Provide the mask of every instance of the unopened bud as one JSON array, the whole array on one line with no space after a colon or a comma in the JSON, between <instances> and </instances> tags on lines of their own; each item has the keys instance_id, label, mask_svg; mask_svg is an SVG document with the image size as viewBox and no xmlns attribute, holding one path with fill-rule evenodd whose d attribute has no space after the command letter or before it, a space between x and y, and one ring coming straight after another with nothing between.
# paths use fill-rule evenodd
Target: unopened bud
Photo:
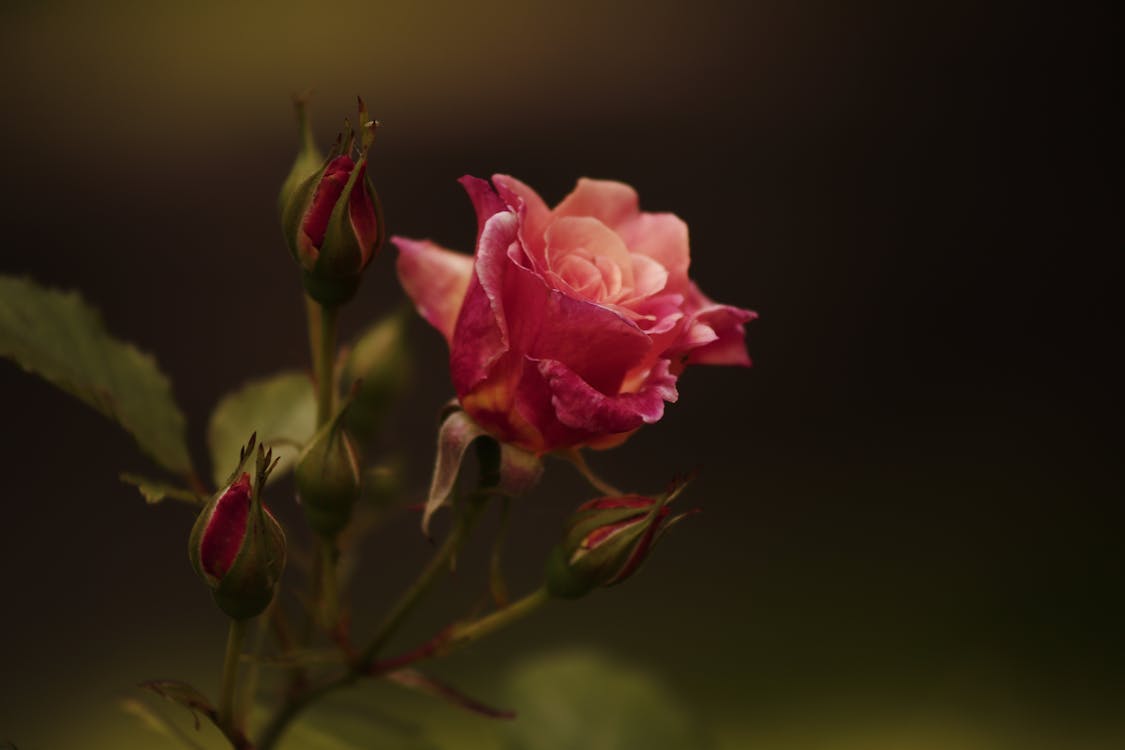
<instances>
[{"instance_id":1,"label":"unopened bud","mask_svg":"<svg viewBox=\"0 0 1125 750\"><path fill-rule=\"evenodd\" d=\"M319 431L299 456L295 471L295 477L298 494L307 519L312 529L322 536L331 538L347 525L362 488L362 483L358 456L354 445L343 425L347 409Z\"/></svg>"},{"instance_id":2,"label":"unopened bud","mask_svg":"<svg viewBox=\"0 0 1125 750\"><path fill-rule=\"evenodd\" d=\"M669 517L670 511L666 504L677 494L673 492L657 498L635 495L597 498L580 506L569 520L564 540L552 551L547 570L547 587L552 596L563 598L578 598L601 586L610 586L621 582L636 572L663 531L685 516Z\"/></svg>"},{"instance_id":3,"label":"unopened bud","mask_svg":"<svg viewBox=\"0 0 1125 750\"><path fill-rule=\"evenodd\" d=\"M357 145L354 133L349 131L346 139L340 138L326 160L314 173L290 189L288 179L280 197L283 230L292 255L302 267L304 285L309 295L324 306L336 306L354 296L362 274L383 241L384 229L379 200L367 174L368 154L372 142L375 123L368 119L365 105L360 101L361 136ZM294 169L299 174L307 163L299 156Z\"/></svg>"},{"instance_id":4,"label":"unopened bud","mask_svg":"<svg viewBox=\"0 0 1125 750\"><path fill-rule=\"evenodd\" d=\"M256 480L252 480L249 473L243 472L211 500L200 514L193 528L189 542L189 556L195 569L211 589L215 601L228 616L241 621L260 614L271 601L285 565L285 536L280 524L261 502L259 494L267 472L258 471ZM268 457L259 456L259 467L263 457L268 465Z\"/></svg>"}]
</instances>

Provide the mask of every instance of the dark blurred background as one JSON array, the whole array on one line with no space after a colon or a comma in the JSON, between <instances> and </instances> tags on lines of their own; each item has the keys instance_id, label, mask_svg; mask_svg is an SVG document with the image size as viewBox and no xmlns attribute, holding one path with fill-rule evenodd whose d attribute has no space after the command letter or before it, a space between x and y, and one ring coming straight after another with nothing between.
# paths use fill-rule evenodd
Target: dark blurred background
<instances>
[{"instance_id":1,"label":"dark blurred background","mask_svg":"<svg viewBox=\"0 0 1125 750\"><path fill-rule=\"evenodd\" d=\"M1111 113L1112 45L1120 30L1098 4L597 2L484 2L156 3L7 2L0 14L0 71L4 85L1 271L84 292L114 333L154 353L188 416L193 454L205 466L205 419L222 394L248 379L307 363L299 279L279 237L274 198L295 151L289 94L312 87L315 128L325 147L361 93L382 125L372 165L391 231L469 250L476 224L456 177L510 172L556 203L581 175L633 183L646 209L676 211L692 228L693 275L712 298L759 311L747 334L754 369L691 369L665 419L592 463L619 485L656 491L676 472L703 468L684 499L705 511L675 531L634 581L576 604L558 604L440 668L498 703L504 673L523 656L558 647L591 647L644 670L674 693L723 748L1113 748L1125 742L1123 560L1115 312L1121 257L1120 120ZM117 472L155 473L125 434L82 405L3 361L0 376L5 422L0 539L0 736L25 750L144 746L149 736L116 706L138 680L168 676L215 690L225 625L185 559L191 515L179 506L147 507ZM552 462L543 487L517 505L509 560L513 589L529 589L568 509L591 494L566 464ZM396 432L416 494L426 485L436 411L450 393L442 339L419 320L412 326L418 370ZM411 517L402 519L365 558L356 619L373 616L429 552ZM376 261L342 324L348 336L401 303L390 247ZM483 542L417 623L421 631L463 611L482 594ZM454 747L470 747L479 720L442 709Z\"/></svg>"}]
</instances>

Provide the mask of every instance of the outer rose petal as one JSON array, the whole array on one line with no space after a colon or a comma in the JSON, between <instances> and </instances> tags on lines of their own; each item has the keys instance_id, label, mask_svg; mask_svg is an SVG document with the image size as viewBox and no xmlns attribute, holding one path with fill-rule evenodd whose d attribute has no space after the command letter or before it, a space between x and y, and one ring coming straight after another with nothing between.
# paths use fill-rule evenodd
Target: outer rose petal
<instances>
[{"instance_id":1,"label":"outer rose petal","mask_svg":"<svg viewBox=\"0 0 1125 750\"><path fill-rule=\"evenodd\" d=\"M400 237L391 237L392 241L398 249L397 270L400 282L422 316L442 334L451 346L455 324L469 285L473 267L473 257L448 250L426 240L418 241Z\"/></svg>"},{"instance_id":2,"label":"outer rose petal","mask_svg":"<svg viewBox=\"0 0 1125 750\"><path fill-rule=\"evenodd\" d=\"M564 364L555 360L544 360L539 363L539 371L546 379L552 393L552 402L557 417L562 424L597 436L634 430L642 425L658 422L664 414L664 401L675 402L678 397L675 385L676 377L670 373L670 362L661 359L652 370L643 386L637 392L608 396L589 385Z\"/></svg>"},{"instance_id":3,"label":"outer rose petal","mask_svg":"<svg viewBox=\"0 0 1125 750\"><path fill-rule=\"evenodd\" d=\"M537 192L522 182L510 176L498 174L493 176L493 182L500 197L521 219L520 237L536 269L541 273L545 272L544 253L545 249L544 234L550 218L550 210Z\"/></svg>"},{"instance_id":4,"label":"outer rose petal","mask_svg":"<svg viewBox=\"0 0 1125 750\"><path fill-rule=\"evenodd\" d=\"M553 211L552 219L568 216L597 218L609 227L614 229L639 213L639 200L636 192L632 187L621 182L580 178L576 187Z\"/></svg>"},{"instance_id":5,"label":"outer rose petal","mask_svg":"<svg viewBox=\"0 0 1125 750\"><path fill-rule=\"evenodd\" d=\"M489 219L480 237L472 276L453 333L451 344L451 367L454 385L460 398L488 376L493 365L511 346L508 316L505 311L505 305L511 303L505 297L512 265L508 259L507 250L516 240L518 221L516 215L504 210ZM519 305L513 305L513 309L519 311Z\"/></svg>"},{"instance_id":6,"label":"outer rose petal","mask_svg":"<svg viewBox=\"0 0 1125 750\"><path fill-rule=\"evenodd\" d=\"M685 308L692 311L683 333L670 350L685 359L684 364L702 364L750 366L751 362L746 349L744 338L744 324L758 316L752 311L713 302L692 283L689 288Z\"/></svg>"},{"instance_id":7,"label":"outer rose petal","mask_svg":"<svg viewBox=\"0 0 1125 750\"><path fill-rule=\"evenodd\" d=\"M460 178L459 182L468 194L476 212L478 223L478 231L477 235L478 241L486 223L493 215L508 208L487 181L470 175L465 175Z\"/></svg>"},{"instance_id":8,"label":"outer rose petal","mask_svg":"<svg viewBox=\"0 0 1125 750\"><path fill-rule=\"evenodd\" d=\"M706 324L715 332L716 339L690 352L686 363L693 364L751 366L751 361L746 348L744 324L756 318L757 314L751 311L725 305L718 305L699 314L699 319L706 320Z\"/></svg>"}]
</instances>

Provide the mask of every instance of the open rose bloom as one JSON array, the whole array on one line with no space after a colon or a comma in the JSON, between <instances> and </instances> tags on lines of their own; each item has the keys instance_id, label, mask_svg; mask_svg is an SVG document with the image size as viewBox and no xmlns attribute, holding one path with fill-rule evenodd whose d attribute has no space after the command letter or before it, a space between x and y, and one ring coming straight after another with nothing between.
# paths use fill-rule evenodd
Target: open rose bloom
<instances>
[{"instance_id":1,"label":"open rose bloom","mask_svg":"<svg viewBox=\"0 0 1125 750\"><path fill-rule=\"evenodd\" d=\"M499 440L538 454L574 447L607 447L618 444L641 425L661 419L665 403L677 400L676 378L688 364L749 365L742 326L755 315L750 311L710 301L689 278L688 226L674 214L640 212L636 191L623 183L585 179L553 210L532 189L512 177L496 175L491 182L467 176L461 180L477 211L478 235L475 256L450 251L428 241L397 238L399 279L423 316L444 335L450 347L452 380L462 407L482 427Z\"/></svg>"}]
</instances>

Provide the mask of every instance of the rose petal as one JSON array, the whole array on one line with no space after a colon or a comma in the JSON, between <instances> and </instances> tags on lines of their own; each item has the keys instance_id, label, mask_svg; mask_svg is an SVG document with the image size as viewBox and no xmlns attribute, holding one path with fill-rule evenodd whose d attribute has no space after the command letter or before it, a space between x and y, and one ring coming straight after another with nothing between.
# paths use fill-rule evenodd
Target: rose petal
<instances>
[{"instance_id":1,"label":"rose petal","mask_svg":"<svg viewBox=\"0 0 1125 750\"><path fill-rule=\"evenodd\" d=\"M680 292L689 285L688 272L690 261L688 227L680 218L671 213L641 213L626 221L616 228L623 241L631 253L647 256L660 264L669 273L665 288L669 292Z\"/></svg>"},{"instance_id":2,"label":"rose petal","mask_svg":"<svg viewBox=\"0 0 1125 750\"><path fill-rule=\"evenodd\" d=\"M218 579L222 578L233 564L243 543L246 533L252 492L250 476L245 472L229 486L213 507L200 542L200 563L206 573Z\"/></svg>"},{"instance_id":3,"label":"rose petal","mask_svg":"<svg viewBox=\"0 0 1125 750\"><path fill-rule=\"evenodd\" d=\"M591 217L599 220L610 228L616 228L625 221L637 215L639 211L639 203L636 191L630 186L621 182L580 178L574 190L551 213L556 220L562 217Z\"/></svg>"},{"instance_id":4,"label":"rose petal","mask_svg":"<svg viewBox=\"0 0 1125 750\"><path fill-rule=\"evenodd\" d=\"M549 359L564 362L587 383L605 393L617 393L626 373L643 360L652 347L652 340L632 322L611 308L573 297L548 287L544 281L532 272L521 268L519 272L523 275L519 309L526 312L521 317L521 330L516 339L515 349L535 359Z\"/></svg>"},{"instance_id":5,"label":"rose petal","mask_svg":"<svg viewBox=\"0 0 1125 750\"><path fill-rule=\"evenodd\" d=\"M634 284L632 258L621 238L600 220L589 217L565 217L554 221L548 228L545 236L547 247L546 254L548 266L557 271L568 254L576 254L601 266L607 262L615 263L621 272L620 285L631 290Z\"/></svg>"},{"instance_id":6,"label":"rose petal","mask_svg":"<svg viewBox=\"0 0 1125 750\"><path fill-rule=\"evenodd\" d=\"M444 336L448 343L452 344L453 331L472 275L473 261L471 256L445 249L427 240L415 240L394 236L391 241L400 250L396 265L400 282L422 316Z\"/></svg>"},{"instance_id":7,"label":"rose petal","mask_svg":"<svg viewBox=\"0 0 1125 750\"><path fill-rule=\"evenodd\" d=\"M599 435L632 431L644 424L656 423L664 415L664 401L673 402L679 397L675 386L676 378L670 371L670 362L661 359L650 373L642 388L635 392L609 396L593 387L562 362L555 360L541 360L538 366L552 392L552 403L558 420L566 426Z\"/></svg>"},{"instance_id":8,"label":"rose petal","mask_svg":"<svg viewBox=\"0 0 1125 750\"><path fill-rule=\"evenodd\" d=\"M478 222L478 230L477 235L478 241L487 221L495 214L508 208L487 181L470 175L464 175L458 181L466 191L474 207Z\"/></svg>"},{"instance_id":9,"label":"rose petal","mask_svg":"<svg viewBox=\"0 0 1125 750\"><path fill-rule=\"evenodd\" d=\"M669 277L669 272L657 261L647 256L634 253L631 257L633 276L633 291L626 303L652 296L663 290L667 284Z\"/></svg>"},{"instance_id":10,"label":"rose petal","mask_svg":"<svg viewBox=\"0 0 1125 750\"><path fill-rule=\"evenodd\" d=\"M690 311L688 323L680 340L671 349L681 358L686 355L685 364L703 364L749 366L751 362L745 347L744 334L744 324L756 318L757 314L753 311L713 302L692 283L689 288L684 307Z\"/></svg>"},{"instance_id":11,"label":"rose petal","mask_svg":"<svg viewBox=\"0 0 1125 750\"><path fill-rule=\"evenodd\" d=\"M537 192L519 180L507 175L497 174L491 178L502 200L521 217L521 225L520 236L535 268L541 273L546 272L544 234L551 216L549 209Z\"/></svg>"},{"instance_id":12,"label":"rose petal","mask_svg":"<svg viewBox=\"0 0 1125 750\"><path fill-rule=\"evenodd\" d=\"M350 156L342 155L332 160L329 164L316 188L315 192L301 225L301 229L315 248L319 248L324 239L331 214L348 180L354 164Z\"/></svg>"},{"instance_id":13,"label":"rose petal","mask_svg":"<svg viewBox=\"0 0 1125 750\"><path fill-rule=\"evenodd\" d=\"M514 266L508 259L508 248L517 238L518 220L515 214L505 211L493 215L487 222L479 242L473 273L454 329L451 346L451 366L454 384L459 396L468 392L488 376L494 362L510 348L509 321L504 306L510 302L505 301L506 276ZM522 312L524 308L517 299L510 301L513 310Z\"/></svg>"},{"instance_id":14,"label":"rose petal","mask_svg":"<svg viewBox=\"0 0 1125 750\"><path fill-rule=\"evenodd\" d=\"M687 358L687 364L729 365L750 367L752 363L746 348L744 323L756 318L757 314L751 311L724 305L704 313L710 327L716 334L715 340L692 351Z\"/></svg>"}]
</instances>

